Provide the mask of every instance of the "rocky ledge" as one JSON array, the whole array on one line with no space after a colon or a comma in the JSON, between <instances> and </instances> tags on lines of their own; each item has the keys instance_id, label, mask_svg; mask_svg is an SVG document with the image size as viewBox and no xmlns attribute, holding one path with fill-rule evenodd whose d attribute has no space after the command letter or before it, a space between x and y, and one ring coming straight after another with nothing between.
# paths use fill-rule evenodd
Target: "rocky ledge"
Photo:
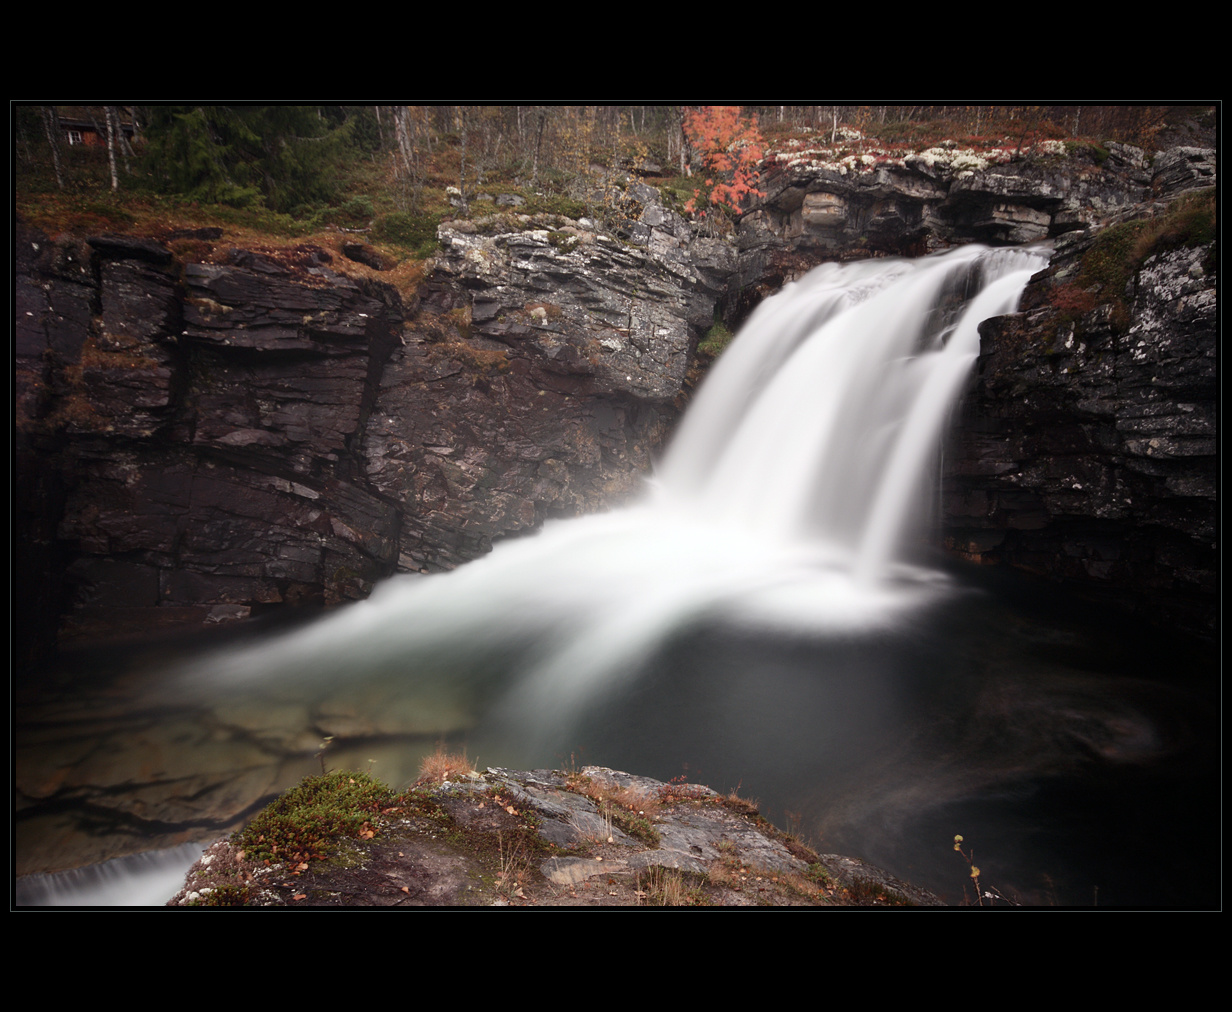
<instances>
[{"instance_id":1,"label":"rocky ledge","mask_svg":"<svg viewBox=\"0 0 1232 1012\"><path fill-rule=\"evenodd\" d=\"M1152 204L1217 182L1216 150L1179 146L1149 159L1138 149L1052 146L1028 153L958 150L783 151L766 173L764 197L742 217L735 244L716 238L664 205L656 189L629 179L605 224L553 215L503 214L442 225L439 250L417 282L391 287L383 260L365 246L236 249L215 228L145 237L43 235L19 222L15 232L15 369L14 570L25 575L14 615L19 663L46 657L60 633L99 639L131 624L217 624L286 605L329 606L362 597L392 573L446 571L552 519L614 508L638 493L687 398L700 340L718 318L734 326L764 297L825 260L926 252L960 242L1059 239L1052 275L1063 296L1039 294L1028 340L1009 331L985 334L980 387L970 401L945 523L960 554L1103 585L1122 582L1129 556L1153 555L1163 568L1131 577L1136 593L1164 589L1212 602L1217 301L1215 248L1162 255L1136 272L1126 324L1117 322L1058 272L1114 217L1150 215ZM1018 545L1040 515L1086 529Z\"/></svg>"},{"instance_id":2,"label":"rocky ledge","mask_svg":"<svg viewBox=\"0 0 1232 1012\"><path fill-rule=\"evenodd\" d=\"M989 321L981 328L982 346L977 371L945 469L943 515L948 547L969 560L1007 564L1118 601L1148 619L1211 635L1218 624L1218 376L1217 249L1213 241L1184 245L1152 254L1107 293L1084 287L1093 262L1124 233L1165 220L1158 217L1074 234L1061 241L1048 269L1035 277L1023 295L1023 312Z\"/></svg>"},{"instance_id":3,"label":"rocky ledge","mask_svg":"<svg viewBox=\"0 0 1232 1012\"><path fill-rule=\"evenodd\" d=\"M877 906L942 905L942 900L856 860L817 853L767 823L750 802L696 784L668 783L600 767L585 767L579 772L488 769L413 788L378 805L356 834L326 857L277 863L255 861L230 839L217 842L188 873L185 887L169 903L175 906L255 905L262 906Z\"/></svg>"}]
</instances>

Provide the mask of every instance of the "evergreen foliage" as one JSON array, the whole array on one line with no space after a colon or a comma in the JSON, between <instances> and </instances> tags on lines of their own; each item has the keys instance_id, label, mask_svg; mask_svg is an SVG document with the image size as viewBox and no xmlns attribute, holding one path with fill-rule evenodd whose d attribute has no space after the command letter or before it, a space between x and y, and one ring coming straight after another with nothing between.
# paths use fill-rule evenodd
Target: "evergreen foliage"
<instances>
[{"instance_id":1,"label":"evergreen foliage","mask_svg":"<svg viewBox=\"0 0 1232 1012\"><path fill-rule=\"evenodd\" d=\"M337 163L358 131L361 143L370 143L370 134L361 118L337 107L328 110L305 106L153 106L146 132L146 166L157 188L201 201L241 207L265 207L284 214L331 202L337 195L339 176Z\"/></svg>"}]
</instances>

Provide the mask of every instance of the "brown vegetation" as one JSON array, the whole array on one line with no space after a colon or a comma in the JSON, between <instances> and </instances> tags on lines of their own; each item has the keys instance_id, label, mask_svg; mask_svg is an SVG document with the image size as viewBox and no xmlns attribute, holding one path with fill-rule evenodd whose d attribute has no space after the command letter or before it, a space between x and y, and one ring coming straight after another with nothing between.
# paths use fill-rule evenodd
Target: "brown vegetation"
<instances>
[{"instance_id":1,"label":"brown vegetation","mask_svg":"<svg viewBox=\"0 0 1232 1012\"><path fill-rule=\"evenodd\" d=\"M416 785L441 782L456 779L473 771L471 762L464 751L460 753L452 753L446 752L444 745L439 742L434 752L423 759L420 765L420 772Z\"/></svg>"}]
</instances>

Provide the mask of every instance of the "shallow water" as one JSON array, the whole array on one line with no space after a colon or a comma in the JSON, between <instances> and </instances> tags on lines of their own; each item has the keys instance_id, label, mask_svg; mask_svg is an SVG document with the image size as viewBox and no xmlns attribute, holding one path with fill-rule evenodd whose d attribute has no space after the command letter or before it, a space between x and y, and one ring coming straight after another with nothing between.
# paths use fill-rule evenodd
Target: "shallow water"
<instances>
[{"instance_id":1,"label":"shallow water","mask_svg":"<svg viewBox=\"0 0 1232 1012\"><path fill-rule=\"evenodd\" d=\"M680 775L758 800L765 815L822 850L861 857L956 903L963 902L967 868L951 848L956 833L974 850L984 883L1027 904L1209 908L1219 869L1217 671L1212 652L1104 614L1023 577L969 571L945 595L886 630L796 633L705 620L667 636L658 648L613 680L594 704L550 725L528 720L506 673L492 672L454 692L439 668L420 680L406 671L351 672L350 687L309 702L282 698L267 685L210 699L167 695L168 650L134 659L147 669L102 678L76 705L46 698L18 710L18 785L53 775L58 787L41 799L26 798L18 814L18 868L38 868L40 860L88 863L121 853L214 837L275 792L317 769L321 735L340 731L325 752L331 767L367 768L399 786L413 779L419 759L442 737L483 764L536 768L593 762L668 780ZM101 903L100 894L61 889L58 902ZM433 715L428 729L414 725L422 713Z\"/></svg>"}]
</instances>

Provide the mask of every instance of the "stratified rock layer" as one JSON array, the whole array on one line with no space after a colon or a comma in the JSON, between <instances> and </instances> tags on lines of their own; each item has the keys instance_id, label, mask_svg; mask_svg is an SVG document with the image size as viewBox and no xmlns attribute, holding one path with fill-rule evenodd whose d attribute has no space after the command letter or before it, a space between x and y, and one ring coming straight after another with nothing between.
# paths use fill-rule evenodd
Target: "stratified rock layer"
<instances>
[{"instance_id":1,"label":"stratified rock layer","mask_svg":"<svg viewBox=\"0 0 1232 1012\"><path fill-rule=\"evenodd\" d=\"M944 508L948 544L964 556L988 562L1003 562L1079 586L1102 588L1128 601L1146 617L1211 632L1217 621L1217 294L1211 245L1174 250L1149 258L1131 282L1127 324L1106 304L1075 320L1050 304L1051 278L1041 274L1024 296L1028 311L985 324L977 379L966 405L956 444L946 461ZM1079 258L1094 240L1083 236L1054 255L1052 273Z\"/></svg>"},{"instance_id":2,"label":"stratified rock layer","mask_svg":"<svg viewBox=\"0 0 1232 1012\"><path fill-rule=\"evenodd\" d=\"M1150 163L1139 149L1112 144L1102 162L1088 149L993 163L951 146L884 163L869 156L842 166L792 157L766 175L764 198L743 217L734 247L663 207L656 189L634 180L617 193L615 223L513 214L442 226L440 252L409 306L379 277L385 261L349 250L345 276L328 251L311 246L264 252L224 248L217 229L189 235L187 262L152 238L48 238L19 225L15 237L15 571L29 576L15 606L19 661L46 651L62 613L86 633L105 633L126 616L221 621L280 603L333 603L362 596L391 572L447 570L553 518L611 507L636 492L683 405L698 340L720 314L733 323L767 295L824 260L891 253L916 254L964 241L1013 242L1078 233L1145 200L1208 186L1216 179L1216 152L1194 146L1162 152ZM1038 296L1034 313L990 328L948 497L949 539L964 554L1094 583L1209 598L1214 578L1214 279L1204 254L1189 250L1147 265L1136 282L1129 330L1114 330L1106 308L1065 331Z\"/></svg>"}]
</instances>

